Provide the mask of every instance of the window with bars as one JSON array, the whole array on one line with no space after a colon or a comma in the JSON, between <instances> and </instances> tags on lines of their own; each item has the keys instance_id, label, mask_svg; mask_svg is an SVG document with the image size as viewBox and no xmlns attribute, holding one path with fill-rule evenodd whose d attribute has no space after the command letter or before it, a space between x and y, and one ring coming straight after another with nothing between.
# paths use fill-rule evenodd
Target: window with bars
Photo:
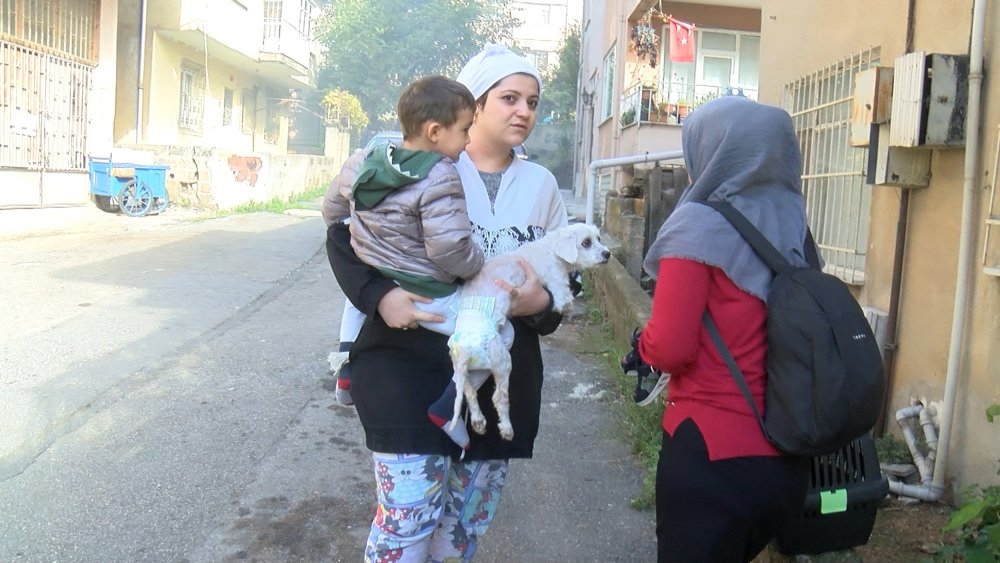
<instances>
[{"instance_id":1,"label":"window with bars","mask_svg":"<svg viewBox=\"0 0 1000 563\"><path fill-rule=\"evenodd\" d=\"M263 17L264 21L263 38L265 45L271 44L276 45L275 41L279 41L281 36L282 22L282 12L283 2L280 0L266 0L263 5Z\"/></svg>"},{"instance_id":2,"label":"window with bars","mask_svg":"<svg viewBox=\"0 0 1000 563\"><path fill-rule=\"evenodd\" d=\"M313 2L310 0L300 0L299 18L298 25L298 29L303 36L308 38L311 37L312 31L312 20Z\"/></svg>"},{"instance_id":3,"label":"window with bars","mask_svg":"<svg viewBox=\"0 0 1000 563\"><path fill-rule=\"evenodd\" d=\"M279 105L279 99L274 92L270 92L266 98L264 112L264 140L269 143L274 144L278 143L280 131Z\"/></svg>"},{"instance_id":4,"label":"window with bars","mask_svg":"<svg viewBox=\"0 0 1000 563\"><path fill-rule=\"evenodd\" d=\"M0 0L0 38L18 40L26 43L30 46L54 50L61 55L67 55L76 60L93 65L97 63L98 53L99 0Z\"/></svg>"},{"instance_id":5,"label":"window with bars","mask_svg":"<svg viewBox=\"0 0 1000 563\"><path fill-rule=\"evenodd\" d=\"M536 69L540 74L545 75L549 70L549 52L547 51L524 49L524 56Z\"/></svg>"},{"instance_id":6,"label":"window with bars","mask_svg":"<svg viewBox=\"0 0 1000 563\"><path fill-rule=\"evenodd\" d=\"M180 70L180 84L179 127L189 130L198 132L202 131L205 93L205 73L203 68L185 63Z\"/></svg>"},{"instance_id":7,"label":"window with bars","mask_svg":"<svg viewBox=\"0 0 1000 563\"><path fill-rule=\"evenodd\" d=\"M223 102L222 123L223 126L227 126L232 124L233 111L234 91L226 87L224 90Z\"/></svg>"},{"instance_id":8,"label":"window with bars","mask_svg":"<svg viewBox=\"0 0 1000 563\"><path fill-rule=\"evenodd\" d=\"M865 264L869 236L871 187L865 183L867 150L849 146L851 106L856 73L880 64L880 48L875 47L858 53L794 81L784 87L782 105L792 116L799 141L803 162L802 184L809 224L826 263L824 269L850 284L861 285L865 280Z\"/></svg>"},{"instance_id":9,"label":"window with bars","mask_svg":"<svg viewBox=\"0 0 1000 563\"><path fill-rule=\"evenodd\" d=\"M242 107L241 122L241 132L249 134L254 133L255 116L256 106L256 97L253 89L243 89L241 93L241 103Z\"/></svg>"}]
</instances>

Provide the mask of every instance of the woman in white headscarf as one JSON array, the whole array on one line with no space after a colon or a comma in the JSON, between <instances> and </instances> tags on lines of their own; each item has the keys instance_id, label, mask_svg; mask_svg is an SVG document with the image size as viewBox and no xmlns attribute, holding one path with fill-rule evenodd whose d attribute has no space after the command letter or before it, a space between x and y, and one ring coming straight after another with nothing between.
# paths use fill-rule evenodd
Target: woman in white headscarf
<instances>
[{"instance_id":1,"label":"woman in white headscarf","mask_svg":"<svg viewBox=\"0 0 1000 563\"><path fill-rule=\"evenodd\" d=\"M511 417L515 436L512 441L503 440L496 429L496 414L492 406L493 380L489 380L479 389L479 401L488 420L486 436L469 431L471 439L466 454L429 417L428 410L450 383L452 368L445 336L420 328L416 322L440 320L415 308L412 302L421 298L407 292L358 260L351 249L348 229L336 223L329 228L327 247L332 267L346 296L368 317L351 350L352 379L351 393L374 459L378 504L366 547L365 561L470 561L479 539L493 521L511 458L531 458L539 424L543 369L538 337L556 330L562 316L551 308L551 296L526 265L527 282L517 289L506 287L512 296L511 313L515 336L511 351L513 367L510 382ZM489 258L515 248L567 223L567 213L554 178L544 167L517 158L512 150L524 142L535 126L542 79L532 64L503 46L490 45L468 62L456 79L467 86L478 101L468 146L456 164L462 179L475 240Z\"/></svg>"},{"instance_id":2,"label":"woman in white headscarf","mask_svg":"<svg viewBox=\"0 0 1000 563\"><path fill-rule=\"evenodd\" d=\"M808 461L783 455L768 442L757 420L701 321L707 309L743 374L759 411L763 417L766 380L766 304L772 273L729 223L703 201L725 201L744 214L793 265L805 265L806 223L800 182L801 159L791 119L784 110L730 95L703 105L683 123L682 140L685 162L691 181L648 251L644 268L657 279L651 317L641 336L638 349L644 361L671 375L663 421L663 437L656 477L657 532L659 561L743 562L752 560L767 544L785 520L802 510L807 487Z\"/></svg>"}]
</instances>

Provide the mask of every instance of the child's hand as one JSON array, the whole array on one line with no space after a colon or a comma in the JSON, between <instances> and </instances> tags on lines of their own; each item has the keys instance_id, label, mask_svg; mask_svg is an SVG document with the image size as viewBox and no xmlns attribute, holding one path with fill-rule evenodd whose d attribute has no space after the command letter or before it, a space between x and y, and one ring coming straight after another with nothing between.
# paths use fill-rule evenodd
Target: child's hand
<instances>
[{"instance_id":1,"label":"child's hand","mask_svg":"<svg viewBox=\"0 0 1000 563\"><path fill-rule=\"evenodd\" d=\"M528 316L542 312L549 306L550 298L549 294L541 283L536 272L526 260L519 258L518 263L525 273L526 279L521 286L515 287L500 279L494 280L495 284L510 295L511 301L508 313L509 317Z\"/></svg>"},{"instance_id":2,"label":"child's hand","mask_svg":"<svg viewBox=\"0 0 1000 563\"><path fill-rule=\"evenodd\" d=\"M378 311L389 328L408 330L406 329L417 328L420 321L437 323L446 321L441 316L419 310L414 306L414 302L431 303L432 299L411 293L398 287L389 291L379 302Z\"/></svg>"}]
</instances>

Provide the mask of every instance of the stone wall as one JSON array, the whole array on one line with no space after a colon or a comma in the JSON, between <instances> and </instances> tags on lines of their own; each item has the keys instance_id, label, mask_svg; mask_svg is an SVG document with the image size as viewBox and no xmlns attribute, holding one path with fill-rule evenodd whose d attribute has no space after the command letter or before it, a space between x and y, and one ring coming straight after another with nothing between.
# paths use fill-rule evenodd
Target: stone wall
<instances>
[{"instance_id":1,"label":"stone wall","mask_svg":"<svg viewBox=\"0 0 1000 563\"><path fill-rule=\"evenodd\" d=\"M600 307L606 321L612 329L614 341L625 345L629 342L634 329L644 327L649 319L652 304L651 299L634 278L614 256L607 265L590 270L588 276L592 283L594 300Z\"/></svg>"},{"instance_id":2,"label":"stone wall","mask_svg":"<svg viewBox=\"0 0 1000 563\"><path fill-rule=\"evenodd\" d=\"M603 230L621 244L613 251L629 275L644 286L650 285L642 267L646 251L658 232L663 222L675 207L677 199L688 181L685 169L681 167L655 167L648 169L636 169L632 181L615 192L609 193L605 201Z\"/></svg>"},{"instance_id":3,"label":"stone wall","mask_svg":"<svg viewBox=\"0 0 1000 563\"><path fill-rule=\"evenodd\" d=\"M269 201L274 198L285 198L329 183L339 170L344 158L309 155L240 154L213 148L165 145L142 145L134 148L154 152L154 163L168 165L166 187L172 204L211 210L230 209L243 204Z\"/></svg>"},{"instance_id":4,"label":"stone wall","mask_svg":"<svg viewBox=\"0 0 1000 563\"><path fill-rule=\"evenodd\" d=\"M604 230L614 238L620 245L615 251L615 256L624 267L628 274L636 280L641 279L644 254L646 229L645 208L645 200L641 198L623 197L609 194L606 201Z\"/></svg>"}]
</instances>

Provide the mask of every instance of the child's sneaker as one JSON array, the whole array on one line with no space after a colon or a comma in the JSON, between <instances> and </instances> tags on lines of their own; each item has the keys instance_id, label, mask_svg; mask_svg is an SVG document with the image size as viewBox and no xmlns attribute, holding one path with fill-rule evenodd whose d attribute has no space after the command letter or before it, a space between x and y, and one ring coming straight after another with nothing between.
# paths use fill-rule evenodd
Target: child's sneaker
<instances>
[{"instance_id":1,"label":"child's sneaker","mask_svg":"<svg viewBox=\"0 0 1000 563\"><path fill-rule=\"evenodd\" d=\"M641 332L638 328L634 330L630 343L632 349L621 359L620 364L624 373L636 371L636 384L633 393L633 399L639 406L645 406L655 401L664 390L669 379L669 373L662 373L644 362L639 354L638 347ZM655 383L651 384L655 377Z\"/></svg>"},{"instance_id":2,"label":"child's sneaker","mask_svg":"<svg viewBox=\"0 0 1000 563\"><path fill-rule=\"evenodd\" d=\"M652 373L659 376L655 384L647 392L643 387L643 382L640 381L634 394L634 398L639 406L645 406L650 404L658 398L666 387L668 383L670 375L669 373L661 373L654 370ZM651 378L647 377L644 379L648 380Z\"/></svg>"}]
</instances>

